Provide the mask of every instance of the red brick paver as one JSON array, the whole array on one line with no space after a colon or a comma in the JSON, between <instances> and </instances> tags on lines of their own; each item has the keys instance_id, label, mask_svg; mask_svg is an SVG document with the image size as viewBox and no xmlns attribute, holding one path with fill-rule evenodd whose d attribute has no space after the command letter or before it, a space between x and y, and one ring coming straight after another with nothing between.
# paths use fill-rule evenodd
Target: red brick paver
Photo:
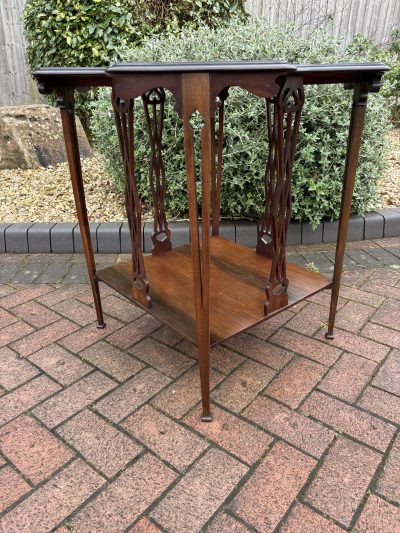
<instances>
[{"instance_id":1,"label":"red brick paver","mask_svg":"<svg viewBox=\"0 0 400 533\"><path fill-rule=\"evenodd\" d=\"M245 525L226 513L221 513L216 516L211 523L207 529L207 533L250 533L250 529L248 529Z\"/></svg>"},{"instance_id":2,"label":"red brick paver","mask_svg":"<svg viewBox=\"0 0 400 533\"><path fill-rule=\"evenodd\" d=\"M308 394L319 382L326 371L326 368L320 364L301 357L296 357L279 374L266 389L266 394L284 403L293 408L297 407Z\"/></svg>"},{"instance_id":3,"label":"red brick paver","mask_svg":"<svg viewBox=\"0 0 400 533\"><path fill-rule=\"evenodd\" d=\"M373 475L381 460L381 456L369 449L341 437L330 450L323 464L305 495L305 501L310 503L324 513L344 525L349 526L352 518L366 491Z\"/></svg>"},{"instance_id":4,"label":"red brick paver","mask_svg":"<svg viewBox=\"0 0 400 533\"><path fill-rule=\"evenodd\" d=\"M0 285L0 531L7 533L94 532L161 533L262 533L338 533L343 532L400 533L400 355L399 296L400 270L378 269L344 273L334 341L324 339L328 315L329 291L322 292L213 349L210 356L213 423L201 423L200 387L197 351L193 345L103 285L102 291L107 328L97 331L89 285Z\"/></svg>"},{"instance_id":5,"label":"red brick paver","mask_svg":"<svg viewBox=\"0 0 400 533\"><path fill-rule=\"evenodd\" d=\"M38 350L64 337L70 333L79 329L76 325L69 321L64 319L60 320L32 333L29 335L12 344L11 347L15 350L22 356L26 357L32 354Z\"/></svg>"},{"instance_id":6,"label":"red brick paver","mask_svg":"<svg viewBox=\"0 0 400 533\"><path fill-rule=\"evenodd\" d=\"M59 385L44 375L39 376L0 398L0 426L22 413L27 411L40 402L52 394L60 389Z\"/></svg>"},{"instance_id":7,"label":"red brick paver","mask_svg":"<svg viewBox=\"0 0 400 533\"><path fill-rule=\"evenodd\" d=\"M372 384L386 391L400 396L400 351L395 350L388 356L374 379L373 378Z\"/></svg>"},{"instance_id":8,"label":"red brick paver","mask_svg":"<svg viewBox=\"0 0 400 533\"><path fill-rule=\"evenodd\" d=\"M299 503L297 503L283 526L279 531L281 533L342 533L346 530L336 525L326 518L315 512L306 506Z\"/></svg>"},{"instance_id":9,"label":"red brick paver","mask_svg":"<svg viewBox=\"0 0 400 533\"><path fill-rule=\"evenodd\" d=\"M375 362L369 360L349 353L344 353L331 369L319 386L320 389L349 402L354 402L365 386L370 380L377 366Z\"/></svg>"},{"instance_id":10,"label":"red brick paver","mask_svg":"<svg viewBox=\"0 0 400 533\"><path fill-rule=\"evenodd\" d=\"M366 412L361 412L357 409L342 402L318 392L314 392L308 399L303 406L304 411L322 422L331 426L381 451L385 451L391 440L395 432L395 427Z\"/></svg>"},{"instance_id":11,"label":"red brick paver","mask_svg":"<svg viewBox=\"0 0 400 533\"><path fill-rule=\"evenodd\" d=\"M36 352L29 357L29 360L40 368L55 380L59 382L63 385L68 385L79 379L92 371L92 367L57 344L52 344Z\"/></svg>"},{"instance_id":12,"label":"red brick paver","mask_svg":"<svg viewBox=\"0 0 400 533\"><path fill-rule=\"evenodd\" d=\"M375 532L384 533L396 533L399 531L400 517L400 509L389 503L374 495L371 495L355 527L355 532L360 533L371 533Z\"/></svg>"},{"instance_id":13,"label":"red brick paver","mask_svg":"<svg viewBox=\"0 0 400 533\"><path fill-rule=\"evenodd\" d=\"M211 424L205 424L201 422L198 409L194 410L187 416L183 420L199 432L245 462L252 464L264 453L273 440L272 437L257 428L235 416L213 405L212 411L215 421Z\"/></svg>"},{"instance_id":14,"label":"red brick paver","mask_svg":"<svg viewBox=\"0 0 400 533\"><path fill-rule=\"evenodd\" d=\"M136 357L148 364L159 370L170 377L175 378L179 376L194 364L193 359L190 359L181 353L152 339L146 339L134 346L130 352Z\"/></svg>"},{"instance_id":15,"label":"red brick paver","mask_svg":"<svg viewBox=\"0 0 400 533\"><path fill-rule=\"evenodd\" d=\"M175 533L195 533L199 530L226 499L246 472L247 468L225 453L219 450L213 449L206 453L186 475L161 501L151 513L152 517L166 529Z\"/></svg>"},{"instance_id":16,"label":"red brick paver","mask_svg":"<svg viewBox=\"0 0 400 533\"><path fill-rule=\"evenodd\" d=\"M122 425L126 431L127 431L153 451L160 457L182 472L190 464L208 447L207 443L192 432L188 430L166 416L158 412L149 405L145 405L138 411L127 419Z\"/></svg>"},{"instance_id":17,"label":"red brick paver","mask_svg":"<svg viewBox=\"0 0 400 533\"><path fill-rule=\"evenodd\" d=\"M0 469L0 513L6 509L32 488L11 466L7 465Z\"/></svg>"},{"instance_id":18,"label":"red brick paver","mask_svg":"<svg viewBox=\"0 0 400 533\"><path fill-rule=\"evenodd\" d=\"M29 496L0 520L0 530L9 533L32 533L49 531L63 520L76 508L80 505L103 484L105 480L85 463L78 459L57 474L50 480Z\"/></svg>"},{"instance_id":19,"label":"red brick paver","mask_svg":"<svg viewBox=\"0 0 400 533\"><path fill-rule=\"evenodd\" d=\"M243 354L261 363L269 366L274 369L281 369L292 357L294 355L280 348L265 342L248 334L241 334L229 339L226 343L226 345Z\"/></svg>"},{"instance_id":20,"label":"red brick paver","mask_svg":"<svg viewBox=\"0 0 400 533\"><path fill-rule=\"evenodd\" d=\"M258 466L254 473L241 490L234 500L231 506L232 511L261 532L272 532L282 518L284 514L301 489L315 465L316 461L295 449L284 443L277 443L267 455L263 462Z\"/></svg>"},{"instance_id":21,"label":"red brick paver","mask_svg":"<svg viewBox=\"0 0 400 533\"><path fill-rule=\"evenodd\" d=\"M161 530L157 527L145 517L143 517L140 521L136 523L134 527L129 529L127 533L160 533Z\"/></svg>"},{"instance_id":22,"label":"red brick paver","mask_svg":"<svg viewBox=\"0 0 400 533\"><path fill-rule=\"evenodd\" d=\"M377 491L388 499L397 503L400 504L400 436L397 437L390 451L382 472L377 483Z\"/></svg>"},{"instance_id":23,"label":"red brick paver","mask_svg":"<svg viewBox=\"0 0 400 533\"><path fill-rule=\"evenodd\" d=\"M174 417L179 419L193 407L199 400L199 370L197 364L166 388L154 397L151 403L163 411ZM210 388L212 389L223 379L223 375L212 369L210 375Z\"/></svg>"},{"instance_id":24,"label":"red brick paver","mask_svg":"<svg viewBox=\"0 0 400 533\"><path fill-rule=\"evenodd\" d=\"M323 453L334 437L334 432L320 424L267 398L258 397L244 412L244 416L258 424L265 429L275 435L295 445L313 456L318 457Z\"/></svg>"},{"instance_id":25,"label":"red brick paver","mask_svg":"<svg viewBox=\"0 0 400 533\"><path fill-rule=\"evenodd\" d=\"M33 326L38 328L43 327L56 321L60 318L58 315L44 306L32 300L18 306L12 308L12 312L18 317Z\"/></svg>"},{"instance_id":26,"label":"red brick paver","mask_svg":"<svg viewBox=\"0 0 400 533\"><path fill-rule=\"evenodd\" d=\"M98 496L79 513L73 521L74 530L81 533L97 531L122 531L127 527L157 498L164 492L176 476L172 470L150 454L146 454L133 465L128 468Z\"/></svg>"},{"instance_id":27,"label":"red brick paver","mask_svg":"<svg viewBox=\"0 0 400 533\"><path fill-rule=\"evenodd\" d=\"M94 372L60 392L60 393L47 400L33 410L33 412L47 427L52 428L56 426L80 410L89 405L98 398L115 387L115 382L98 372Z\"/></svg>"},{"instance_id":28,"label":"red brick paver","mask_svg":"<svg viewBox=\"0 0 400 533\"><path fill-rule=\"evenodd\" d=\"M247 360L238 368L216 389L212 395L213 399L233 411L238 412L244 409L267 385L275 374L273 370L254 361Z\"/></svg>"},{"instance_id":29,"label":"red brick paver","mask_svg":"<svg viewBox=\"0 0 400 533\"><path fill-rule=\"evenodd\" d=\"M92 464L99 470L109 477L113 476L142 451L142 447L134 442L121 432L92 412L86 410L81 412L57 429L57 433L69 444L75 448Z\"/></svg>"},{"instance_id":30,"label":"red brick paver","mask_svg":"<svg viewBox=\"0 0 400 533\"><path fill-rule=\"evenodd\" d=\"M39 374L39 370L35 368L32 364L23 359L18 358L17 354L7 347L0 348L0 385L6 389L10 390L24 383L33 377Z\"/></svg>"},{"instance_id":31,"label":"red brick paver","mask_svg":"<svg viewBox=\"0 0 400 533\"><path fill-rule=\"evenodd\" d=\"M271 341L296 352L324 365L330 366L337 360L340 354L340 350L329 345L322 343L316 339L312 339L300 334L285 329L281 329L276 334L271 337Z\"/></svg>"},{"instance_id":32,"label":"red brick paver","mask_svg":"<svg viewBox=\"0 0 400 533\"><path fill-rule=\"evenodd\" d=\"M145 367L144 365L128 354L105 342L101 341L81 351L80 356L82 357L91 364L97 367L104 372L110 375L118 381L122 382L136 374Z\"/></svg>"},{"instance_id":33,"label":"red brick paver","mask_svg":"<svg viewBox=\"0 0 400 533\"><path fill-rule=\"evenodd\" d=\"M21 416L0 429L0 450L21 472L35 484L41 482L73 457L74 453L46 429L39 425L37 421L27 416Z\"/></svg>"}]
</instances>

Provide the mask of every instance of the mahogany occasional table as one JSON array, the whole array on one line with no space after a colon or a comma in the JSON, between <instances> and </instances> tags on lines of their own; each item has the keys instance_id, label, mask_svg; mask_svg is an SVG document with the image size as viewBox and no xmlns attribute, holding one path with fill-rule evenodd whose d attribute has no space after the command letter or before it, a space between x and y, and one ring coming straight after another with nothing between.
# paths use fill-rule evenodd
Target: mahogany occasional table
<instances>
[{"instance_id":1,"label":"mahogany occasional table","mask_svg":"<svg viewBox=\"0 0 400 533\"><path fill-rule=\"evenodd\" d=\"M380 63L313 65L293 65L282 62L203 62L199 63L126 63L107 68L43 68L34 73L42 94L56 93L61 115L74 196L99 327L104 325L98 281L104 282L198 346L203 413L202 420L210 422L209 348L269 318L321 290L332 288L327 338L332 340L355 177L368 93L379 91L382 75L389 69ZM353 89L353 104L351 114L333 280L286 262L285 247L291 212L291 189L292 167L304 98L304 84L344 83L346 88ZM74 91L110 85L125 178L125 198L132 245L132 260L101 270L96 269L90 238L74 112ZM260 132L260 140L264 134L268 153L265 175L264 215L258 231L256 251L219 237L220 203L222 171L224 103L232 86L240 87L266 100L266 132ZM190 244L174 249L165 209L165 198L167 183L162 155L162 141L165 88L173 94L177 112L183 124L190 227ZM138 97L142 98L146 116L151 154L149 184L153 196L154 214L153 248L150 256L142 254L141 206L135 176L134 143L134 106ZM194 137L198 133L201 139L200 176L196 176ZM201 181L201 226L196 193L196 179ZM200 115L202 126L199 131L192 128L191 120L194 115Z\"/></svg>"}]
</instances>

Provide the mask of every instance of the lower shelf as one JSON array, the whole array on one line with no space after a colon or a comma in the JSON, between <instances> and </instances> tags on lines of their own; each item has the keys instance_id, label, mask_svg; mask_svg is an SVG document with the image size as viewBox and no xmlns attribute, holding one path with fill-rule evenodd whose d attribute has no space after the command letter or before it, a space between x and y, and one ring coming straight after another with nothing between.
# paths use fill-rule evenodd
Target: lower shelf
<instances>
[{"instance_id":1,"label":"lower shelf","mask_svg":"<svg viewBox=\"0 0 400 533\"><path fill-rule=\"evenodd\" d=\"M264 315L265 292L264 287L270 270L271 260L257 253L253 250L219 237L211 237L210 242L210 329L211 345L214 345L265 320L317 292L331 286L331 281L317 273L306 270L294 264L287 264L288 292L289 304L268 316ZM144 257L146 272L149 282L152 307L146 311L174 329L187 339L196 343L194 299L190 245L186 245L163 254ZM136 304L141 307L131 296L131 261L97 271L97 277Z\"/></svg>"}]
</instances>

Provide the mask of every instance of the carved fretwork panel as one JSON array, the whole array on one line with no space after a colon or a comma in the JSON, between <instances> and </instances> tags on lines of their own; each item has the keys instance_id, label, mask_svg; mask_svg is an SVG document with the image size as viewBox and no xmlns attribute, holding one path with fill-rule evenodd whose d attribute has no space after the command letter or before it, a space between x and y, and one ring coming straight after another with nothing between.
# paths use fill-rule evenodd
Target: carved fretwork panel
<instances>
[{"instance_id":1,"label":"carved fretwork panel","mask_svg":"<svg viewBox=\"0 0 400 533\"><path fill-rule=\"evenodd\" d=\"M267 116L268 155L265 174L265 207L263 219L258 233L257 252L270 257L272 261L270 274L266 286L266 293L267 297L264 308L265 314L272 312L287 304L288 300L287 290L289 281L286 276L286 259L285 250L287 235L291 214L291 185L293 157L296 146L302 108L304 101L304 92L301 79L294 76L288 76L277 97L273 99L266 99Z\"/></svg>"},{"instance_id":2,"label":"carved fretwork panel","mask_svg":"<svg viewBox=\"0 0 400 533\"><path fill-rule=\"evenodd\" d=\"M212 201L212 235L215 236L219 234L220 214L221 195L222 177L223 140L224 132L224 125L225 103L228 96L228 92L229 88L227 87L221 91L218 97L218 123L217 146L217 151L216 158L214 151L212 155L212 191L211 195ZM213 143L213 150L215 148Z\"/></svg>"},{"instance_id":3,"label":"carved fretwork panel","mask_svg":"<svg viewBox=\"0 0 400 533\"><path fill-rule=\"evenodd\" d=\"M143 305L147 307L151 307L151 299L149 295L149 284L146 278L142 249L141 205L138 193L135 174L134 155L134 99L123 100L116 96L115 92L113 91L112 99L118 136L123 164L125 180L125 203L130 232L132 252L132 296Z\"/></svg>"},{"instance_id":4,"label":"carved fretwork panel","mask_svg":"<svg viewBox=\"0 0 400 533\"><path fill-rule=\"evenodd\" d=\"M166 178L162 152L162 142L165 96L165 91L161 88L156 88L142 95L150 146L150 152L149 179L151 192L153 197L154 213L154 226L152 236L153 247L152 254L158 254L172 249L171 241L166 214L165 206L166 184Z\"/></svg>"}]
</instances>

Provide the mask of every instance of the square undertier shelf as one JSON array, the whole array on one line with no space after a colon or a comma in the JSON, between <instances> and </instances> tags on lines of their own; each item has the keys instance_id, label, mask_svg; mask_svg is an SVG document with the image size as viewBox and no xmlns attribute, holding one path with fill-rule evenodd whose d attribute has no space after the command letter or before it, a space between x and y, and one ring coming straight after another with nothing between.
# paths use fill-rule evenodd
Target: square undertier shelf
<instances>
[{"instance_id":1,"label":"square undertier shelf","mask_svg":"<svg viewBox=\"0 0 400 533\"><path fill-rule=\"evenodd\" d=\"M212 346L269 318L315 293L331 286L331 281L318 273L312 272L293 264L287 263L288 293L288 305L268 315L264 315L264 303L266 299L265 286L272 260L246 247L219 237L210 237L210 332ZM149 282L152 306L146 311L174 329L188 339L196 344L195 312L191 254L191 246L189 244L158 255L144 257L147 278ZM98 279L104 282L142 308L131 296L131 262L124 262L96 272Z\"/></svg>"}]
</instances>

